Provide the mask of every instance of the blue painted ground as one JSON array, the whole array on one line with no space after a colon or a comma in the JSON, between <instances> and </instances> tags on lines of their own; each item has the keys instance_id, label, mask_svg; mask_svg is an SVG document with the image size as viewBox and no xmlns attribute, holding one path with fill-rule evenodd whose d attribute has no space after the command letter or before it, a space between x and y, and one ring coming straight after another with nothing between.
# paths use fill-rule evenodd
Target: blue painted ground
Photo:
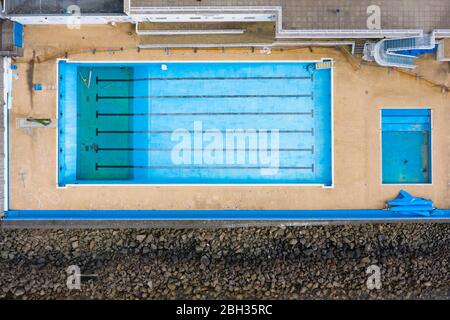
<instances>
[{"instance_id":1,"label":"blue painted ground","mask_svg":"<svg viewBox=\"0 0 450 320\"><path fill-rule=\"evenodd\" d=\"M30 220L34 221L41 220L151 220L288 220L311 221L385 221L387 222L395 220L450 220L450 210L435 209L428 217L414 212L394 212L390 210L52 210L12 210L5 212L5 220Z\"/></svg>"}]
</instances>

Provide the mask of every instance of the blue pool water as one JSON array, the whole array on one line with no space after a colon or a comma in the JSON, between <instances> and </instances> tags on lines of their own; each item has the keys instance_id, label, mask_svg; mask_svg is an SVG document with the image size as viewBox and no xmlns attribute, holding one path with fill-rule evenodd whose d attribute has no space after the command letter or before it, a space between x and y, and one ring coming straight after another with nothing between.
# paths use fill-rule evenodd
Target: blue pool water
<instances>
[{"instance_id":1,"label":"blue pool water","mask_svg":"<svg viewBox=\"0 0 450 320\"><path fill-rule=\"evenodd\" d=\"M59 66L59 179L59 185L96 183L139 184L271 184L275 183L332 185L331 87L332 69L315 69L315 63L303 62L273 62L119 63L75 63L60 61Z\"/></svg>"},{"instance_id":2,"label":"blue pool water","mask_svg":"<svg viewBox=\"0 0 450 320\"><path fill-rule=\"evenodd\" d=\"M431 109L384 109L382 112L382 180L384 184L423 183L431 183Z\"/></svg>"}]
</instances>

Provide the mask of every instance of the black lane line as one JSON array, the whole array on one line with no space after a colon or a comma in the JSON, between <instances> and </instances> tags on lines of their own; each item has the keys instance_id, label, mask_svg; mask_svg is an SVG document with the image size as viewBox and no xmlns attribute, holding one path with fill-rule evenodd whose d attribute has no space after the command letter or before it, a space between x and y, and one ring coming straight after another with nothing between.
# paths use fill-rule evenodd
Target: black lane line
<instances>
[{"instance_id":1,"label":"black lane line","mask_svg":"<svg viewBox=\"0 0 450 320\"><path fill-rule=\"evenodd\" d=\"M309 98L307 97L313 98L313 94L293 94L277 95L273 94L263 95L175 95L153 96L99 96L97 92L96 97L96 101L99 101L101 99L194 99L201 98L199 99L206 98Z\"/></svg>"},{"instance_id":2,"label":"black lane line","mask_svg":"<svg viewBox=\"0 0 450 320\"><path fill-rule=\"evenodd\" d=\"M274 168L272 167L250 166L190 166L148 166L126 165L99 165L97 162L95 166L96 170L101 169L135 169L133 168L142 169L190 169L215 170L222 169L220 170L229 169L270 169L293 170L309 170L314 171L314 165L308 166L307 167L301 166L282 166Z\"/></svg>"},{"instance_id":3,"label":"black lane line","mask_svg":"<svg viewBox=\"0 0 450 320\"><path fill-rule=\"evenodd\" d=\"M223 148L215 149L213 150L226 151L239 151L237 152L246 151L251 152L268 151L273 152L271 151L288 152L309 152L314 153L313 147L309 148L280 148L276 149L276 148L272 149L248 148ZM106 147L108 148L103 147L99 147L95 149L96 152L101 151L172 151L174 148L122 148ZM206 148L194 148L190 151L204 151Z\"/></svg>"},{"instance_id":4,"label":"black lane line","mask_svg":"<svg viewBox=\"0 0 450 320\"><path fill-rule=\"evenodd\" d=\"M195 116L212 115L233 116L256 115L311 115L311 117L314 117L314 113L312 109L310 112L188 112L156 113L101 113L96 110L96 118L103 116L130 116L128 117L135 116Z\"/></svg>"},{"instance_id":5,"label":"black lane line","mask_svg":"<svg viewBox=\"0 0 450 320\"><path fill-rule=\"evenodd\" d=\"M100 134L137 134L135 133L142 134L170 134L174 133L174 130L122 130L124 131L116 130L100 130L96 127L96 137ZM314 127L309 130L278 130L279 133L309 133L314 136ZM183 131L191 134L198 133L214 133L212 132L220 133L224 132L220 130L204 130L200 131L190 130L188 131ZM267 133L272 131L275 129L267 129Z\"/></svg>"},{"instance_id":6,"label":"black lane line","mask_svg":"<svg viewBox=\"0 0 450 320\"><path fill-rule=\"evenodd\" d=\"M96 83L103 82L124 82L145 81L187 81L210 80L309 80L309 79L313 80L313 76L305 76L275 77L277 76L269 77L260 77L254 76L256 77L199 77L169 78L153 77L143 78L121 79L101 79L96 76Z\"/></svg>"}]
</instances>

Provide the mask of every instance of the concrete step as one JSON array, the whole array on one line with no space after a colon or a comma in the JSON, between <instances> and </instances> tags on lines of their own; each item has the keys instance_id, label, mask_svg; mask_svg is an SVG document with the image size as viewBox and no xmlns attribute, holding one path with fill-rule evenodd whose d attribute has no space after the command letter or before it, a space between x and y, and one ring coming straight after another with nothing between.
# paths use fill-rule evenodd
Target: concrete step
<instances>
[{"instance_id":1,"label":"concrete step","mask_svg":"<svg viewBox=\"0 0 450 320\"><path fill-rule=\"evenodd\" d=\"M355 42L354 54L357 55L363 55L364 53L364 46L366 42L366 39L357 39Z\"/></svg>"}]
</instances>

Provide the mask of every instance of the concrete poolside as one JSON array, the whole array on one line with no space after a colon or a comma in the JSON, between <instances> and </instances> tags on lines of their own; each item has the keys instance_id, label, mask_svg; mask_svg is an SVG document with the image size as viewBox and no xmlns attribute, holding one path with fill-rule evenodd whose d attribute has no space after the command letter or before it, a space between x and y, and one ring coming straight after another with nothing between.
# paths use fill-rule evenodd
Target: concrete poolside
<instances>
[{"instance_id":1,"label":"concrete poolside","mask_svg":"<svg viewBox=\"0 0 450 320\"><path fill-rule=\"evenodd\" d=\"M131 25L125 24L115 26L82 26L80 30L71 30L63 26L26 26L24 30L25 56L17 62L19 79L14 81L13 96L13 105L10 116L10 209L370 209L382 208L386 200L395 197L401 187L415 195L432 199L438 207L450 207L448 176L449 163L448 148L450 133L448 126L450 98L425 81L418 81L413 77L383 68L364 66L356 72L339 51L333 48L313 48L312 53L308 48L275 50L270 55L247 49L199 49L196 53L187 49L171 50L168 55L164 50L136 50L138 40ZM38 118L56 118L56 91L51 89L38 92L32 92L30 83L41 83L45 86L56 86L56 59L65 57L67 51L68 60L93 61L119 61L222 60L317 60L323 58L335 58L334 81L334 188L327 189L317 186L232 186L128 186L73 186L63 189L57 189L57 162L56 129L34 129L32 136L16 128L16 118L31 116ZM431 108L433 112L433 148L433 185L381 185L380 124L380 108L412 108L416 107ZM426 65L448 81L448 77L440 71L444 64L426 61ZM30 63L34 54L36 62Z\"/></svg>"}]
</instances>

